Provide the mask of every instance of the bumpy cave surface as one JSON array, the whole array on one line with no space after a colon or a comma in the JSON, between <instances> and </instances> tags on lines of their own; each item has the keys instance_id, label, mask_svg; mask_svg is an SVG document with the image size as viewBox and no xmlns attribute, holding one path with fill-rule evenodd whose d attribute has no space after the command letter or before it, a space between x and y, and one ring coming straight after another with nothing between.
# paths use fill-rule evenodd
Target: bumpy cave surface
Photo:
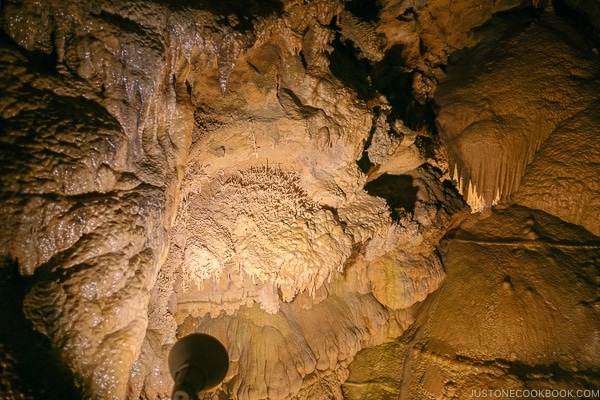
<instances>
[{"instance_id":1,"label":"bumpy cave surface","mask_svg":"<svg viewBox=\"0 0 600 400\"><path fill-rule=\"evenodd\" d=\"M0 399L170 399L173 382L167 366L168 352L178 339L192 333L208 333L221 341L229 352L229 371L220 385L198 396L203 399L460 399L483 396L485 390L581 391L581 398L600 397L600 55L600 7L595 2L518 0L318 0L170 1L88 0L79 2L10 0L0 2Z\"/></svg>"}]
</instances>

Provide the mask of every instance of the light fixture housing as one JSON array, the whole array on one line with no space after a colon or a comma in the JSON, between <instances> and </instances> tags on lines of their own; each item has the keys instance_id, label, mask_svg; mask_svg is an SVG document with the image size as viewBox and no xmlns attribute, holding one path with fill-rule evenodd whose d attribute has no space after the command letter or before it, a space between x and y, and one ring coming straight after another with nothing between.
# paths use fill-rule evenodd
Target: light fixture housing
<instances>
[{"instance_id":1,"label":"light fixture housing","mask_svg":"<svg viewBox=\"0 0 600 400\"><path fill-rule=\"evenodd\" d=\"M196 399L198 393L213 388L223 381L227 373L229 365L228 353L222 343L210 335L199 333L195 333L184 337L174 344L169 354L168 363L170 372L175 382L172 394L172 400L189 400Z\"/></svg>"}]
</instances>

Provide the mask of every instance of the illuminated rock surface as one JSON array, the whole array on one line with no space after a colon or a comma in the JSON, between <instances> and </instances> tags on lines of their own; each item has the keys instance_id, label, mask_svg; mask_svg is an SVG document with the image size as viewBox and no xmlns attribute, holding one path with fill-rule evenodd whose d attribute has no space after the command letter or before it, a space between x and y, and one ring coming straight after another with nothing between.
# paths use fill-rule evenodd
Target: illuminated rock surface
<instances>
[{"instance_id":1,"label":"illuminated rock surface","mask_svg":"<svg viewBox=\"0 0 600 400\"><path fill-rule=\"evenodd\" d=\"M0 46L0 302L0 399L168 399L173 383L166 366L167 354L176 339L194 331L212 334L226 345L232 363L224 382L202 399L297 399L466 398L474 388L598 387L598 239L600 224L598 185L598 55L586 41L543 2L519 1L272 1L217 2L95 1L70 3L2 2ZM597 32L597 13L579 1L556 2L557 14L582 20L587 36ZM472 215L459 190L476 210L487 213ZM504 209L488 210L492 202L502 200Z\"/></svg>"},{"instance_id":2,"label":"illuminated rock surface","mask_svg":"<svg viewBox=\"0 0 600 400\"><path fill-rule=\"evenodd\" d=\"M366 399L387 398L422 399L471 398L474 391L495 389L570 390L597 388L600 383L597 372L600 358L600 344L594 334L598 329L598 260L600 249L598 238L578 226L568 224L546 213L517 206L497 210L487 219L472 218L442 241L442 254L447 275L442 287L426 300L413 330L407 331L399 341L368 349L359 354L344 388L349 398Z\"/></svg>"},{"instance_id":3,"label":"illuminated rock surface","mask_svg":"<svg viewBox=\"0 0 600 400\"><path fill-rule=\"evenodd\" d=\"M505 17L502 25L497 22L482 30L483 39L477 46L464 52L464 56L449 71L449 78L441 84L436 99L441 108L438 120L445 143L448 147L451 174L459 183L462 192L474 209L483 210L507 198L517 191L528 166L535 172L537 162L561 163L556 157L550 162L545 150L538 152L546 140L552 141L545 147L564 148L567 143L559 144L568 119L595 118L592 111L596 109L599 67L596 53L562 20L551 14L542 14L538 20ZM542 206L539 202L534 206L554 213L559 212L556 194L545 196L538 190L538 199L548 205ZM555 170L550 173L542 166L545 176L586 181L585 174L561 172ZM563 187L571 196L581 191L581 199L572 199L577 203L587 203L592 195L583 187ZM579 132L577 142L596 143L598 132ZM593 216L587 225L595 224L597 234L597 216ZM558 185L539 182L547 190ZM583 218L573 216L569 221L581 223ZM590 165L580 167L593 175ZM579 182L584 187L594 183ZM535 201L530 199L527 203L533 207ZM532 176L530 181L544 179ZM560 217L566 217L565 211L560 211Z\"/></svg>"}]
</instances>

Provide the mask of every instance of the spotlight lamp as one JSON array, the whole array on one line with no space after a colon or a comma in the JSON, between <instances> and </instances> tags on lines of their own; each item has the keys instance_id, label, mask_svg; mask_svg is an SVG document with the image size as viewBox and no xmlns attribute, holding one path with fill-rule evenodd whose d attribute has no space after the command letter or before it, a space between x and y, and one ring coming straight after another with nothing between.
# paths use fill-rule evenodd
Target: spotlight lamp
<instances>
[{"instance_id":1,"label":"spotlight lamp","mask_svg":"<svg viewBox=\"0 0 600 400\"><path fill-rule=\"evenodd\" d=\"M219 384L226 376L229 364L228 354L224 346L215 338L206 334L195 333L184 337L175 343L168 356L168 364L170 372L175 382L172 394L172 400L191 400L196 399L199 392L211 389Z\"/></svg>"}]
</instances>

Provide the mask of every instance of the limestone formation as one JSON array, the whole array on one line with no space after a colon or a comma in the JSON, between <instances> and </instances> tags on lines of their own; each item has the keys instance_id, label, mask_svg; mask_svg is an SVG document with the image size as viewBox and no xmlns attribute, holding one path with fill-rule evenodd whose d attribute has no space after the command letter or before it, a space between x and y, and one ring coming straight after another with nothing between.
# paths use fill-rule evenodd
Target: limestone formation
<instances>
[{"instance_id":1,"label":"limestone formation","mask_svg":"<svg viewBox=\"0 0 600 400\"><path fill-rule=\"evenodd\" d=\"M431 398L445 399L479 397L482 391L511 390L525 398L523 390L538 391L544 395L546 390L581 391L597 388L600 383L597 374L600 346L591 333L597 331L598 315L597 283L598 279L597 262L600 251L598 238L578 226L566 223L548 214L518 206L494 211L488 219L473 218L464 227L452 232L443 242L443 258L447 276L442 287L425 301L421 314L423 321L416 321L414 330L408 330L398 342L379 345L359 353L344 388L347 398L367 399L386 398L418 399Z\"/></svg>"},{"instance_id":2,"label":"limestone formation","mask_svg":"<svg viewBox=\"0 0 600 400\"><path fill-rule=\"evenodd\" d=\"M598 177L600 161L600 153L597 145L600 135L597 127L600 120L598 113L598 102L594 101L586 108L563 121L556 128L546 142L542 145L532 163L527 169L515 198L516 202L531 208L543 210L557 216L566 221L580 225L596 235L600 235L600 224L598 188Z\"/></svg>"},{"instance_id":3,"label":"limestone formation","mask_svg":"<svg viewBox=\"0 0 600 400\"><path fill-rule=\"evenodd\" d=\"M196 332L212 334L226 346L231 363L223 383L199 397L203 399L381 399L466 398L479 388L599 388L597 269L600 227L598 173L598 12L579 1L318 0L170 1L93 0L76 2L10 1L0 5L0 388L0 399L170 399L173 382L167 367L167 353L178 338Z\"/></svg>"},{"instance_id":4,"label":"limestone formation","mask_svg":"<svg viewBox=\"0 0 600 400\"><path fill-rule=\"evenodd\" d=\"M443 139L447 146L450 160L450 173L474 210L484 210L504 200L517 191L528 165L535 169L537 152L546 140L554 140L554 131L570 118L593 108L597 98L598 84L594 77L598 76L597 58L591 50L564 21L551 14L544 14L537 21L528 18L510 20L499 26L493 24L483 31L484 38L477 46L464 52L461 59L449 71L449 78L441 84L436 99L441 107L438 119ZM583 140L595 143L594 132ZM508 27L521 30L515 35L513 31L502 32ZM570 196L579 190L570 190Z\"/></svg>"}]
</instances>

